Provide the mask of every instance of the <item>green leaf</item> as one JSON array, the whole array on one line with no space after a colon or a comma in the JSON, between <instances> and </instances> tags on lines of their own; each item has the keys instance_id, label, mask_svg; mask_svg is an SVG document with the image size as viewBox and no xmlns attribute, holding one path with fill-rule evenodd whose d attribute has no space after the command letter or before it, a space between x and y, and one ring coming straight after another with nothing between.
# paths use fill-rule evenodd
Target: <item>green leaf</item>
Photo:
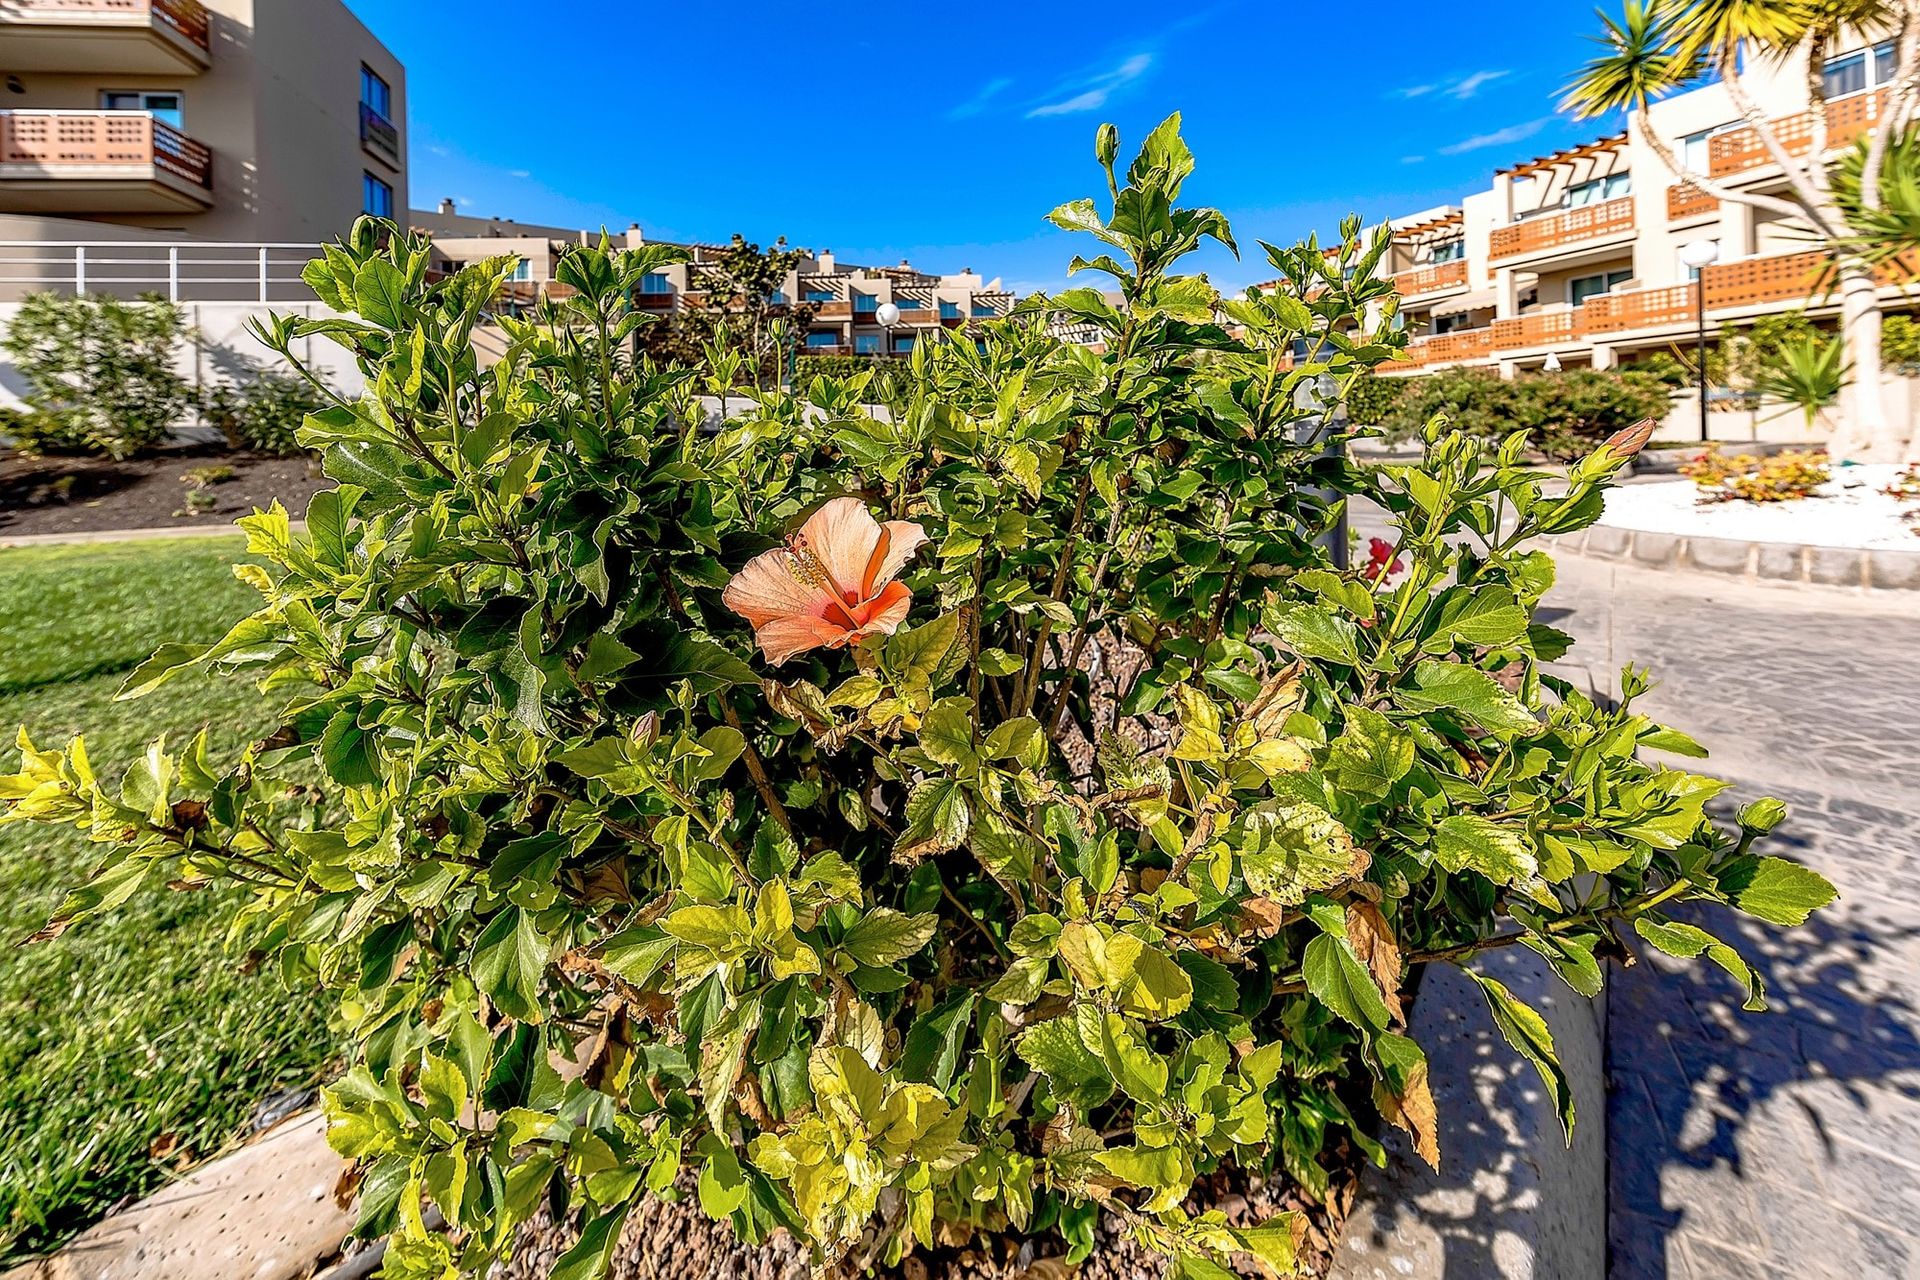
<instances>
[{"instance_id":1,"label":"green leaf","mask_svg":"<svg viewBox=\"0 0 1920 1280\"><path fill-rule=\"evenodd\" d=\"M1170 1019L1185 1011L1192 1002L1194 990L1191 978L1170 956L1132 933L1119 932L1106 942L1105 963L1126 1011L1156 1021Z\"/></svg>"},{"instance_id":2,"label":"green leaf","mask_svg":"<svg viewBox=\"0 0 1920 1280\"><path fill-rule=\"evenodd\" d=\"M1776 857L1754 857L1749 855L1735 860L1721 870L1717 877L1718 888L1740 910L1777 926L1796 926L1804 923L1814 911L1834 901L1838 895L1832 884L1817 873L1801 865Z\"/></svg>"},{"instance_id":3,"label":"green leaf","mask_svg":"<svg viewBox=\"0 0 1920 1280\"><path fill-rule=\"evenodd\" d=\"M1526 635L1529 618L1509 589L1496 586L1486 586L1475 589L1453 588L1444 594L1430 634L1421 646L1421 652L1431 654L1449 654L1458 643L1479 648L1495 648L1513 644Z\"/></svg>"},{"instance_id":4,"label":"green leaf","mask_svg":"<svg viewBox=\"0 0 1920 1280\"><path fill-rule=\"evenodd\" d=\"M1370 862L1368 853L1354 844L1350 833L1324 809L1304 802L1273 800L1259 803L1244 813L1229 831L1227 840L1237 853L1248 888L1286 907L1301 903L1309 893L1325 890L1362 874Z\"/></svg>"},{"instance_id":5,"label":"green leaf","mask_svg":"<svg viewBox=\"0 0 1920 1280\"><path fill-rule=\"evenodd\" d=\"M1382 994L1367 969L1354 954L1346 939L1320 933L1307 944L1302 969L1309 992L1341 1018L1368 1034L1384 1030L1389 1023L1390 1015Z\"/></svg>"},{"instance_id":6,"label":"green leaf","mask_svg":"<svg viewBox=\"0 0 1920 1280\"><path fill-rule=\"evenodd\" d=\"M893 856L897 861L912 862L957 848L965 839L971 826L971 810L963 783L952 779L930 779L921 783L909 795L906 808L908 826L895 845Z\"/></svg>"},{"instance_id":7,"label":"green leaf","mask_svg":"<svg viewBox=\"0 0 1920 1280\"><path fill-rule=\"evenodd\" d=\"M1766 1007L1764 982L1736 950L1705 930L1684 922L1660 921L1644 916L1634 920L1635 931L1648 943L1666 954L1687 960L1703 954L1745 986L1748 994L1743 1007L1750 1011L1763 1011Z\"/></svg>"},{"instance_id":8,"label":"green leaf","mask_svg":"<svg viewBox=\"0 0 1920 1280\"><path fill-rule=\"evenodd\" d=\"M1354 623L1319 606L1301 604L1273 612L1273 625L1290 649L1303 656L1338 662L1350 666L1359 666L1358 629Z\"/></svg>"},{"instance_id":9,"label":"green leaf","mask_svg":"<svg viewBox=\"0 0 1920 1280\"><path fill-rule=\"evenodd\" d=\"M554 1264L548 1280L597 1280L607 1272L630 1206L622 1205L592 1219L583 1229L579 1238Z\"/></svg>"},{"instance_id":10,"label":"green leaf","mask_svg":"<svg viewBox=\"0 0 1920 1280\"><path fill-rule=\"evenodd\" d=\"M1495 1023L1508 1043L1536 1068L1560 1118L1566 1139L1570 1146L1575 1121L1574 1102L1569 1083L1558 1061L1549 1029L1538 1013L1512 995L1506 987L1496 980L1467 969L1463 971L1479 985L1486 994Z\"/></svg>"},{"instance_id":11,"label":"green leaf","mask_svg":"<svg viewBox=\"0 0 1920 1280\"><path fill-rule=\"evenodd\" d=\"M581 684L589 684L605 680L637 662L641 655L613 637L604 633L597 633L588 640L587 654L574 674Z\"/></svg>"},{"instance_id":12,"label":"green leaf","mask_svg":"<svg viewBox=\"0 0 1920 1280\"><path fill-rule=\"evenodd\" d=\"M406 307L406 279L395 266L381 258L371 258L359 267L354 283L355 306L360 315L372 323L390 330L399 328L405 323Z\"/></svg>"},{"instance_id":13,"label":"green leaf","mask_svg":"<svg viewBox=\"0 0 1920 1280\"><path fill-rule=\"evenodd\" d=\"M874 967L891 966L919 952L931 939L938 925L938 916L932 913L907 915L890 908L875 908L850 928L843 939L842 948L861 964Z\"/></svg>"},{"instance_id":14,"label":"green leaf","mask_svg":"<svg viewBox=\"0 0 1920 1280\"><path fill-rule=\"evenodd\" d=\"M1455 873L1470 869L1501 885L1511 885L1531 878L1538 870L1535 856L1523 831L1474 815L1456 814L1443 819L1435 830L1434 853L1441 865Z\"/></svg>"},{"instance_id":15,"label":"green leaf","mask_svg":"<svg viewBox=\"0 0 1920 1280\"><path fill-rule=\"evenodd\" d=\"M1356 704L1345 707L1346 726L1330 746L1326 767L1328 773L1342 789L1373 798L1383 798L1391 792L1394 785L1412 769L1416 749L1413 737L1377 712Z\"/></svg>"},{"instance_id":16,"label":"green leaf","mask_svg":"<svg viewBox=\"0 0 1920 1280\"><path fill-rule=\"evenodd\" d=\"M1539 732L1543 726L1534 715L1487 673L1463 664L1424 659L1415 666L1413 686L1396 689L1401 704L1413 710L1446 709L1457 711L1475 724L1492 733L1524 736Z\"/></svg>"},{"instance_id":17,"label":"green leaf","mask_svg":"<svg viewBox=\"0 0 1920 1280\"><path fill-rule=\"evenodd\" d=\"M1114 1084L1099 1058L1082 1041L1071 1016L1064 1016L1041 1023L1025 1032L1016 1043L1016 1053L1031 1067L1045 1076L1055 1096L1085 1112L1104 1103L1113 1094Z\"/></svg>"},{"instance_id":18,"label":"green leaf","mask_svg":"<svg viewBox=\"0 0 1920 1280\"><path fill-rule=\"evenodd\" d=\"M951 1086L961 1060L975 1001L975 994L971 990L958 993L916 1019L907 1034L899 1065L900 1072L907 1080L932 1084L944 1091Z\"/></svg>"},{"instance_id":19,"label":"green leaf","mask_svg":"<svg viewBox=\"0 0 1920 1280\"><path fill-rule=\"evenodd\" d=\"M550 941L538 931L532 915L517 907L509 907L494 916L475 943L470 964L473 980L504 1014L518 1021L536 1023L544 1017L538 995L549 951Z\"/></svg>"},{"instance_id":20,"label":"green leaf","mask_svg":"<svg viewBox=\"0 0 1920 1280\"><path fill-rule=\"evenodd\" d=\"M978 762L973 743L974 707L972 701L964 697L943 698L934 704L925 717L918 738L919 746L937 763L953 768L970 768Z\"/></svg>"}]
</instances>

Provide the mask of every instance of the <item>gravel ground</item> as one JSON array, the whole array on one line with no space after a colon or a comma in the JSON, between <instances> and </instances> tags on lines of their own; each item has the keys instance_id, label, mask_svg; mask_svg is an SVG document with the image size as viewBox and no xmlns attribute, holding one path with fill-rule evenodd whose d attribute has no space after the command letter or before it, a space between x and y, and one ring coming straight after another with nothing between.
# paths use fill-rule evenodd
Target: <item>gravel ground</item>
<instances>
[{"instance_id":1,"label":"gravel ground","mask_svg":"<svg viewBox=\"0 0 1920 1280\"><path fill-rule=\"evenodd\" d=\"M782 1231L757 1250L740 1245L726 1225L711 1221L696 1207L691 1176L683 1174L677 1201L648 1197L629 1219L606 1280L804 1280L808 1273L806 1251ZM1101 1219L1095 1253L1074 1272L1044 1253L1059 1246L1048 1237L1027 1245L1013 1236L994 1237L907 1260L900 1268L875 1275L874 1280L1081 1280L1158 1280L1167 1273L1164 1261L1128 1240L1116 1217ZM1350 1163L1336 1171L1330 1206L1312 1205L1286 1180L1258 1180L1231 1169L1212 1176L1188 1202L1190 1212L1218 1206L1238 1225L1253 1225L1289 1208L1307 1211L1309 1226L1303 1254L1309 1276L1325 1275L1337 1229L1352 1203L1358 1168ZM557 1228L545 1211L526 1227L516 1257L492 1273L491 1280L545 1280L553 1264L577 1236L578 1219ZM1246 1277L1266 1274L1248 1259L1235 1269Z\"/></svg>"},{"instance_id":2,"label":"gravel ground","mask_svg":"<svg viewBox=\"0 0 1920 1280\"><path fill-rule=\"evenodd\" d=\"M1626 485L1607 494L1605 525L1661 533L1775 543L1852 548L1920 549L1919 524L1902 519L1902 513L1920 510L1920 504L1904 504L1883 492L1901 469L1889 464L1836 466L1832 480L1804 500L1763 504L1736 501L1700 504L1697 488L1689 479Z\"/></svg>"}]
</instances>

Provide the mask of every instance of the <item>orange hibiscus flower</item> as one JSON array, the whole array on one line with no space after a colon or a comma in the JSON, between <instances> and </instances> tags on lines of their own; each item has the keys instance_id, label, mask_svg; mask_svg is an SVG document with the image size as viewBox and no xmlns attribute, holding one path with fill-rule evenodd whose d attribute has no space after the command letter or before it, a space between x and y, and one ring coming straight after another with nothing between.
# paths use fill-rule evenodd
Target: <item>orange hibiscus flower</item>
<instances>
[{"instance_id":1,"label":"orange hibiscus flower","mask_svg":"<svg viewBox=\"0 0 1920 1280\"><path fill-rule=\"evenodd\" d=\"M872 634L892 634L908 617L912 593L895 578L928 537L918 523L899 521L877 522L859 499L844 496L828 502L807 519L786 545L755 557L729 582L722 596L725 604L750 622L767 662L776 665L816 647L841 648Z\"/></svg>"}]
</instances>

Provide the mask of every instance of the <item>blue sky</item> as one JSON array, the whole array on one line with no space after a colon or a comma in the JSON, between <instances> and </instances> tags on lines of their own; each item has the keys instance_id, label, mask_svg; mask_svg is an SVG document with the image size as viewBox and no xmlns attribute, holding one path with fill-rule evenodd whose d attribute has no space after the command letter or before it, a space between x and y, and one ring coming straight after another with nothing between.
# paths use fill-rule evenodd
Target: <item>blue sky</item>
<instances>
[{"instance_id":1,"label":"blue sky","mask_svg":"<svg viewBox=\"0 0 1920 1280\"><path fill-rule=\"evenodd\" d=\"M1099 6L1042 0L882 5L839 1L628 4L596 0L469 0L456 8L407 0L347 0L408 66L414 206L453 196L467 213L619 230L635 220L660 239L724 240L731 232L834 250L843 260L980 271L1019 290L1059 286L1078 238L1050 229L1043 215L1057 203L1103 190L1090 153L1094 127L1111 119L1123 132L1123 153L1169 111L1181 110L1200 165L1187 195L1228 212L1247 257L1211 252L1201 264L1224 287L1267 277L1254 240L1290 241L1353 210L1374 218L1456 201L1501 166L1604 133L1608 121L1574 122L1555 113L1556 92L1591 48L1592 0L1489 0L1421 9L1383 0L1223 0L1190 8L1116 0ZM525 40L502 46L501 32L526 32Z\"/></svg>"}]
</instances>

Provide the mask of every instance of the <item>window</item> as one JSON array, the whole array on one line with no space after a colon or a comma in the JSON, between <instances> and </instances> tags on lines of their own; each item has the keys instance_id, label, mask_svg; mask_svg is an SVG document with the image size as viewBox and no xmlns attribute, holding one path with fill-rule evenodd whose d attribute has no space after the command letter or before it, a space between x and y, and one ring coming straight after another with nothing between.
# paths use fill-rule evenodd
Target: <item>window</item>
<instances>
[{"instance_id":1,"label":"window","mask_svg":"<svg viewBox=\"0 0 1920 1280\"><path fill-rule=\"evenodd\" d=\"M1434 317L1431 333L1438 335L1462 331L1474 327L1467 313Z\"/></svg>"},{"instance_id":2,"label":"window","mask_svg":"<svg viewBox=\"0 0 1920 1280\"><path fill-rule=\"evenodd\" d=\"M1604 202L1631 194L1630 173L1621 173L1591 180L1569 186L1565 203L1570 207L1577 207Z\"/></svg>"},{"instance_id":3,"label":"window","mask_svg":"<svg viewBox=\"0 0 1920 1280\"><path fill-rule=\"evenodd\" d=\"M514 282L525 283L531 281L531 261L521 258L516 264L513 274L509 278Z\"/></svg>"},{"instance_id":4,"label":"window","mask_svg":"<svg viewBox=\"0 0 1920 1280\"><path fill-rule=\"evenodd\" d=\"M805 340L805 345L810 348L827 348L839 346L839 336L837 332L831 331L814 331L808 333Z\"/></svg>"},{"instance_id":5,"label":"window","mask_svg":"<svg viewBox=\"0 0 1920 1280\"><path fill-rule=\"evenodd\" d=\"M1893 79L1897 68L1897 52L1893 41L1888 41L1874 48L1874 77L1876 84L1887 84Z\"/></svg>"},{"instance_id":6,"label":"window","mask_svg":"<svg viewBox=\"0 0 1920 1280\"><path fill-rule=\"evenodd\" d=\"M770 305L779 306L787 304L789 300L783 291L779 289L775 289L769 296L768 301Z\"/></svg>"},{"instance_id":7,"label":"window","mask_svg":"<svg viewBox=\"0 0 1920 1280\"><path fill-rule=\"evenodd\" d=\"M1865 53L1861 52L1826 62L1824 72L1824 93L1826 98L1830 99L1864 91L1868 85L1869 70Z\"/></svg>"},{"instance_id":8,"label":"window","mask_svg":"<svg viewBox=\"0 0 1920 1280\"><path fill-rule=\"evenodd\" d=\"M392 185L369 173L363 173L363 212L374 217L392 218L394 209Z\"/></svg>"},{"instance_id":9,"label":"window","mask_svg":"<svg viewBox=\"0 0 1920 1280\"><path fill-rule=\"evenodd\" d=\"M183 128L183 97L178 92L106 91L101 94L102 109L116 111L141 111L176 129Z\"/></svg>"},{"instance_id":10,"label":"window","mask_svg":"<svg viewBox=\"0 0 1920 1280\"><path fill-rule=\"evenodd\" d=\"M655 296L673 293L673 286L668 276L662 272L648 272L641 277L640 293Z\"/></svg>"},{"instance_id":11,"label":"window","mask_svg":"<svg viewBox=\"0 0 1920 1280\"><path fill-rule=\"evenodd\" d=\"M927 308L927 303L923 299L908 297L899 297L895 299L897 306L903 311L912 311L923 310Z\"/></svg>"},{"instance_id":12,"label":"window","mask_svg":"<svg viewBox=\"0 0 1920 1280\"><path fill-rule=\"evenodd\" d=\"M1569 299L1576 307L1589 298L1609 292L1614 288L1632 278L1633 272L1629 269L1620 269L1604 273L1574 278L1569 283Z\"/></svg>"},{"instance_id":13,"label":"window","mask_svg":"<svg viewBox=\"0 0 1920 1280\"><path fill-rule=\"evenodd\" d=\"M837 300L837 296L833 290L824 288L810 287L804 290L803 298L806 303L813 304L830 303Z\"/></svg>"},{"instance_id":14,"label":"window","mask_svg":"<svg viewBox=\"0 0 1920 1280\"><path fill-rule=\"evenodd\" d=\"M893 339L893 350L896 354L905 353L910 353L915 345L916 337L910 334L908 335L895 335Z\"/></svg>"},{"instance_id":15,"label":"window","mask_svg":"<svg viewBox=\"0 0 1920 1280\"><path fill-rule=\"evenodd\" d=\"M856 335L854 346L855 353L863 355L876 355L881 353L881 339L879 335Z\"/></svg>"},{"instance_id":16,"label":"window","mask_svg":"<svg viewBox=\"0 0 1920 1280\"><path fill-rule=\"evenodd\" d=\"M1433 247L1431 260L1434 264L1465 260L1464 240L1452 240L1437 244Z\"/></svg>"},{"instance_id":17,"label":"window","mask_svg":"<svg viewBox=\"0 0 1920 1280\"><path fill-rule=\"evenodd\" d=\"M941 319L961 319L963 314L959 303L943 300L939 304L939 315Z\"/></svg>"},{"instance_id":18,"label":"window","mask_svg":"<svg viewBox=\"0 0 1920 1280\"><path fill-rule=\"evenodd\" d=\"M997 318L999 313L992 304L986 303L974 302L970 309L973 318Z\"/></svg>"},{"instance_id":19,"label":"window","mask_svg":"<svg viewBox=\"0 0 1920 1280\"><path fill-rule=\"evenodd\" d=\"M878 302L877 295L870 295L862 293L856 290L852 294L852 309L857 314L870 314L877 310Z\"/></svg>"},{"instance_id":20,"label":"window","mask_svg":"<svg viewBox=\"0 0 1920 1280\"><path fill-rule=\"evenodd\" d=\"M363 64L361 70L360 103L384 120L392 120L390 85L386 80Z\"/></svg>"}]
</instances>

